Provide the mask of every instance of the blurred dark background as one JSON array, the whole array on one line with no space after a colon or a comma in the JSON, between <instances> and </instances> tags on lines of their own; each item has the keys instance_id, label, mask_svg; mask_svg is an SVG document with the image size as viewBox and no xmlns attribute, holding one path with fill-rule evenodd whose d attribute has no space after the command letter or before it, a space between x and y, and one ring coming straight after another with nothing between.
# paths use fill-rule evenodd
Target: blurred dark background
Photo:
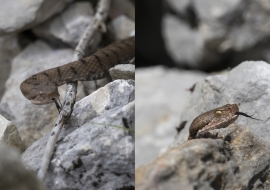
<instances>
[{"instance_id":1,"label":"blurred dark background","mask_svg":"<svg viewBox=\"0 0 270 190\"><path fill-rule=\"evenodd\" d=\"M201 1L197 0L191 1L183 0L179 1L175 0L136 0L136 67L145 67L155 65L164 65L168 67L176 67L186 69L197 69L209 72L214 71L219 71L227 68L231 68L246 60L264 60L269 62L268 50L269 48L269 12L263 2L258 2L249 0L245 1L231 1L225 0L219 1L207 0Z\"/></svg>"}]
</instances>

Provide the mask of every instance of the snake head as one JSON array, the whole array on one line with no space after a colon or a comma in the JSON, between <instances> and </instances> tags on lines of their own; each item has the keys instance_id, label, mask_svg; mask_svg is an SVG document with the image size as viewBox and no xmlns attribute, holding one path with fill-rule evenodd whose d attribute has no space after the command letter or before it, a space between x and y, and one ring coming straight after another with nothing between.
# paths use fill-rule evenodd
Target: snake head
<instances>
[{"instance_id":1,"label":"snake head","mask_svg":"<svg viewBox=\"0 0 270 190\"><path fill-rule=\"evenodd\" d=\"M206 112L200 115L194 119L190 126L189 131L189 139L193 139L196 138L205 132L215 129L224 128L226 127L235 121L238 117L239 109L237 105L238 104L227 104L223 106Z\"/></svg>"},{"instance_id":2,"label":"snake head","mask_svg":"<svg viewBox=\"0 0 270 190\"><path fill-rule=\"evenodd\" d=\"M20 87L22 94L34 104L39 105L47 104L55 102L51 99L59 100L59 95L57 87L55 84L44 80L38 80L43 82L37 82L37 79L35 75L27 79L21 83Z\"/></svg>"},{"instance_id":3,"label":"snake head","mask_svg":"<svg viewBox=\"0 0 270 190\"><path fill-rule=\"evenodd\" d=\"M219 108L216 108L215 111L215 117L218 118L224 118L228 119L233 118L239 116L235 113L239 112L239 108L237 104L227 104Z\"/></svg>"}]
</instances>

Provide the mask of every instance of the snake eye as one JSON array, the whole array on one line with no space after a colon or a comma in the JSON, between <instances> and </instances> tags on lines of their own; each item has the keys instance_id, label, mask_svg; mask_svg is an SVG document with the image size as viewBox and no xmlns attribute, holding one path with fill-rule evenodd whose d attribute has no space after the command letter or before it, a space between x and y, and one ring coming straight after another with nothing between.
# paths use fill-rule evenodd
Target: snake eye
<instances>
[{"instance_id":1,"label":"snake eye","mask_svg":"<svg viewBox=\"0 0 270 190\"><path fill-rule=\"evenodd\" d=\"M215 112L216 116L221 116L222 115L222 111L218 110Z\"/></svg>"},{"instance_id":2,"label":"snake eye","mask_svg":"<svg viewBox=\"0 0 270 190\"><path fill-rule=\"evenodd\" d=\"M40 96L43 97L45 96L45 93L43 91L39 91Z\"/></svg>"}]
</instances>

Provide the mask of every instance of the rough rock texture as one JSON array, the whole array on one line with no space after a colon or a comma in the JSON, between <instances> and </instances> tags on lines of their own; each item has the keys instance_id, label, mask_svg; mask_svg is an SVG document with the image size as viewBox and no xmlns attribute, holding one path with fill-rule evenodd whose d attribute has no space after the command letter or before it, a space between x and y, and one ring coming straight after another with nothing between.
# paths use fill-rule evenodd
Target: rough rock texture
<instances>
[{"instance_id":1,"label":"rough rock texture","mask_svg":"<svg viewBox=\"0 0 270 190\"><path fill-rule=\"evenodd\" d=\"M58 112L54 104L44 105L40 106L34 105L22 95L19 86L22 81L31 75L43 70L53 67L68 63L72 60L73 51L70 49L55 50L50 47L45 43L41 41L37 41L26 48L19 54L13 59L12 66L11 74L9 79L7 80L6 85L7 90L6 90L0 103L1 107L2 113L7 119L12 121L18 128L22 139L26 147L39 138L47 133L53 126L56 118L57 118ZM85 95L82 91L82 86L78 90L78 100ZM64 97L65 90L64 85L59 93L62 98Z\"/></svg>"},{"instance_id":2,"label":"rough rock texture","mask_svg":"<svg viewBox=\"0 0 270 190\"><path fill-rule=\"evenodd\" d=\"M188 1L183 1L167 0L171 4L171 8L175 11L174 14L166 15L163 20L164 32L164 37L168 51L175 62L182 66L186 65L190 68L203 69L211 69L214 67L231 67L245 60L263 60L270 61L269 52L269 29L270 24L269 20L270 12L269 13L270 2L262 0L257 1L247 0L242 0L230 1L226 0L216 1L207 0L203 1L198 0Z\"/></svg>"},{"instance_id":3,"label":"rough rock texture","mask_svg":"<svg viewBox=\"0 0 270 190\"><path fill-rule=\"evenodd\" d=\"M128 37L135 33L135 22L129 18L124 15L120 15L111 22L112 26L113 30L112 30L114 35L117 40L120 40Z\"/></svg>"},{"instance_id":4,"label":"rough rock texture","mask_svg":"<svg viewBox=\"0 0 270 190\"><path fill-rule=\"evenodd\" d=\"M131 79L135 80L135 65L131 64L120 64L122 65L117 65L109 70L110 74L110 76L111 76L113 80L120 79Z\"/></svg>"},{"instance_id":5,"label":"rough rock texture","mask_svg":"<svg viewBox=\"0 0 270 190\"><path fill-rule=\"evenodd\" d=\"M270 65L261 61L247 61L242 63L227 74L208 77L197 84L191 97L187 105L182 113L182 120L188 120L184 128L179 134L175 143L168 151L148 165L142 167L136 170L136 189L172 189L197 189L201 190L220 189L269 189L270 171L270 139L269 118L270 92L268 91L270 83ZM221 139L198 139L187 141L189 125L195 117L204 112L228 103L237 103L241 111L261 120L260 121L240 116L235 123L226 128L211 131L211 133Z\"/></svg>"},{"instance_id":6,"label":"rough rock texture","mask_svg":"<svg viewBox=\"0 0 270 190\"><path fill-rule=\"evenodd\" d=\"M166 69L162 67L151 67L146 69L136 69L136 143L136 167L148 163L157 157L162 148L169 146L172 142L174 137L177 133L176 129L181 121L180 114L186 102L190 95L189 89L198 81L205 77L206 74L194 71L178 71L174 69Z\"/></svg>"},{"instance_id":7,"label":"rough rock texture","mask_svg":"<svg viewBox=\"0 0 270 190\"><path fill-rule=\"evenodd\" d=\"M30 171L26 170L20 160L19 155L16 151L12 148L2 143L0 143L0 166L1 164L0 173L0 189L3 190L45 190L45 189L35 176Z\"/></svg>"},{"instance_id":8,"label":"rough rock texture","mask_svg":"<svg viewBox=\"0 0 270 190\"><path fill-rule=\"evenodd\" d=\"M19 52L21 50L18 43L18 39L16 35L5 35L7 36L0 37L0 67L1 65L0 74L0 100L5 90L5 83L9 75L11 68L11 62L12 60Z\"/></svg>"},{"instance_id":9,"label":"rough rock texture","mask_svg":"<svg viewBox=\"0 0 270 190\"><path fill-rule=\"evenodd\" d=\"M47 186L51 189L105 189L116 189L126 187L134 187L134 161L135 163L134 146L135 101L134 103L135 92L134 81L130 80L116 80L103 87L76 103L71 117L68 123L64 126L64 130L61 132L46 181ZM41 158L48 135L37 141L24 152L22 158L29 169L37 171L39 167Z\"/></svg>"},{"instance_id":10,"label":"rough rock texture","mask_svg":"<svg viewBox=\"0 0 270 190\"><path fill-rule=\"evenodd\" d=\"M235 123L250 127L260 125L267 122L268 115L266 111L270 95L267 89L270 81L269 77L270 71L270 65L265 62L259 61L246 61L236 67L227 74L221 75L216 75L208 77L196 84L194 91L189 101L188 105L185 106L184 111L181 116L182 121L187 120L185 127L177 137L176 142L184 142L188 137L188 130L191 123L195 117L209 110L219 107L228 103L237 103L240 111L259 119L263 120L263 122L240 116Z\"/></svg>"},{"instance_id":11,"label":"rough rock texture","mask_svg":"<svg viewBox=\"0 0 270 190\"><path fill-rule=\"evenodd\" d=\"M39 168L48 136L44 137L54 126L58 113L54 104L35 106L21 94L19 86L24 79L40 71L68 63L72 60L74 48L85 29L90 22L94 11L89 1L81 1L71 4L72 0L65 0L53 1L49 0L7 1L0 0L0 35L5 35L0 37L0 114L10 121L0 118L0 140L19 147L21 152L23 143L26 148L35 142L24 154L25 162L28 167L35 171ZM46 185L51 189L134 189L135 141L134 129L135 121L134 81L117 80L100 89L76 105L71 118L64 128L59 139L49 173L46 179ZM0 144L0 190L7 190L40 190L36 182L27 172L23 173L13 158L8 159L14 164L1 162L1 159L9 154L2 150ZM106 20L107 32L102 43L99 43L101 38L96 36L89 44L91 48L86 49L85 56L96 50L97 42L101 47L111 42L113 34L109 26L116 17L125 14L135 20L135 5L131 2L116 0L112 2L113 10L108 14L112 17ZM89 84L90 88L84 86L79 82L76 101L78 101L88 93L95 89L94 82L83 82ZM96 88L104 86L107 80L98 80ZM119 36L125 39L124 27L117 31ZM65 87L61 86L59 90L63 102ZM122 19L118 26L122 26L126 23L127 19ZM62 49L68 46L73 49ZM14 130L16 124L18 131ZM13 173L9 176L9 170ZM132 27L134 32L134 21Z\"/></svg>"},{"instance_id":12,"label":"rough rock texture","mask_svg":"<svg viewBox=\"0 0 270 190\"><path fill-rule=\"evenodd\" d=\"M49 20L33 29L34 34L40 37L45 38L51 42L55 44L66 44L74 48L76 47L78 43L80 38L90 22L93 15L94 15L94 11L92 6L90 2L76 2L78 3L71 4L66 10ZM96 33L95 42L100 42L100 33Z\"/></svg>"},{"instance_id":13,"label":"rough rock texture","mask_svg":"<svg viewBox=\"0 0 270 190\"><path fill-rule=\"evenodd\" d=\"M227 141L212 139L206 139L192 140L188 141L183 144L175 146L151 163L136 170L136 189L141 190L150 190L155 189L164 190L168 189L172 190L185 189L211 190L218 189L270 189L269 179L270 147L269 141L266 141L258 136L253 134L245 127L238 125L231 125L228 129L221 129L228 132L223 134L222 138L226 139Z\"/></svg>"},{"instance_id":14,"label":"rough rock texture","mask_svg":"<svg viewBox=\"0 0 270 190\"><path fill-rule=\"evenodd\" d=\"M61 0L57 1L51 0L38 0L16 1L11 1L1 0L0 3L1 4L0 9L0 35L7 34L13 32L18 32L27 29L44 21L50 17L61 11L66 5L73 0Z\"/></svg>"},{"instance_id":15,"label":"rough rock texture","mask_svg":"<svg viewBox=\"0 0 270 190\"><path fill-rule=\"evenodd\" d=\"M15 148L19 151L21 152L24 151L24 145L21 139L19 132L17 128L13 123L9 121L4 117L1 114L0 116L0 139L1 141L6 143L6 144L11 146Z\"/></svg>"}]
</instances>

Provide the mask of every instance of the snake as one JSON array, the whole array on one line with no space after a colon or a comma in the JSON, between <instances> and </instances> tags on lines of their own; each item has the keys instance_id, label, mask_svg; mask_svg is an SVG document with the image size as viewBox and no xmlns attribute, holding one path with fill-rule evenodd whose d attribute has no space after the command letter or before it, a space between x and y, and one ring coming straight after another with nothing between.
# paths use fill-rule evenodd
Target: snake
<instances>
[{"instance_id":1,"label":"snake","mask_svg":"<svg viewBox=\"0 0 270 190\"><path fill-rule=\"evenodd\" d=\"M135 55L135 36L134 36L113 43L97 51L91 55L85 58L74 61L61 66L52 68L38 73L31 76L23 81L20 86L20 89L23 95L34 104L39 105L47 104L52 103L56 100L59 100L58 86L71 82L96 80L104 78L109 75L109 69L113 67L118 64L122 64L127 62L132 59Z\"/></svg>"},{"instance_id":2,"label":"snake","mask_svg":"<svg viewBox=\"0 0 270 190\"><path fill-rule=\"evenodd\" d=\"M199 138L207 138L209 134L208 131L216 129L225 128L236 121L239 115L245 116L255 120L261 120L259 119L253 118L253 117L244 113L239 111L239 108L237 104L226 104L226 105L213 109L202 114L196 117L192 122L189 129L189 135L188 140Z\"/></svg>"}]
</instances>

